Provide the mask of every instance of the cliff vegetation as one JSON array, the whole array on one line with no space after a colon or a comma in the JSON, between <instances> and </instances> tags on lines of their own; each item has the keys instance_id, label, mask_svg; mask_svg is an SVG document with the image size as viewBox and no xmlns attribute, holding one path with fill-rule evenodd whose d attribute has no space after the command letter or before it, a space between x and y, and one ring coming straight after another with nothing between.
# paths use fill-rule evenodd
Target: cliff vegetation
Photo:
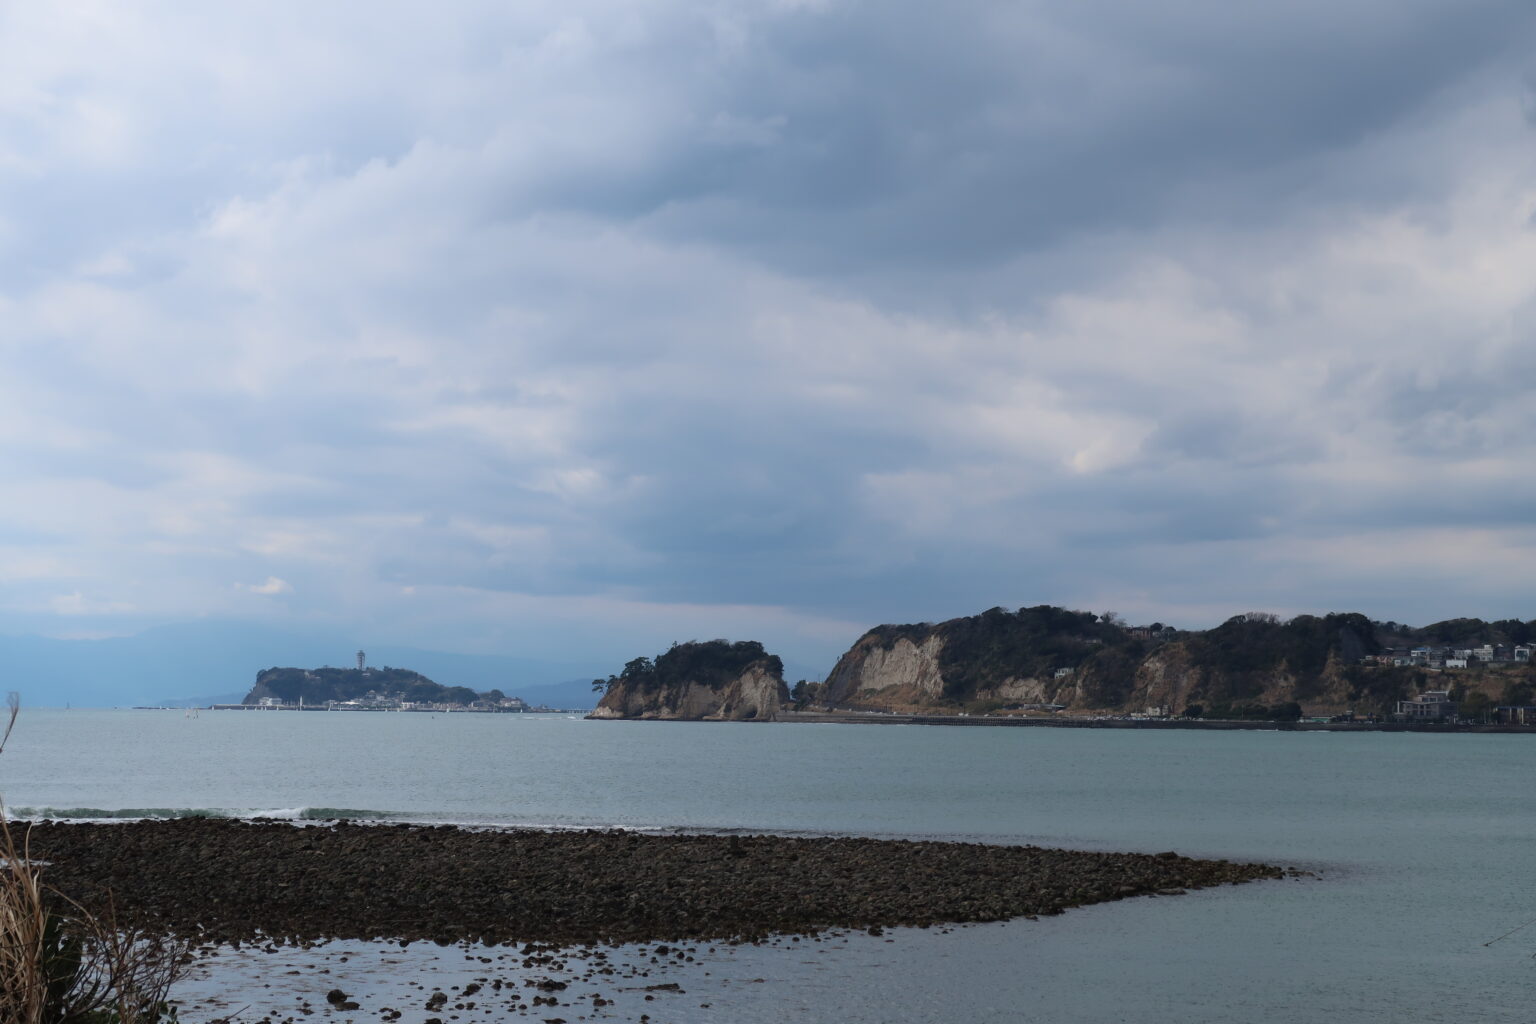
<instances>
[{"instance_id":1,"label":"cliff vegetation","mask_svg":"<svg viewBox=\"0 0 1536 1024\"><path fill-rule=\"evenodd\" d=\"M882 625L867 632L836 664L822 687L800 693L802 705L969 713L1069 709L1242 718L1295 719L1307 708L1328 713L1385 711L1427 689L1445 689L1474 708L1529 702L1536 693L1536 670L1508 653L1536 640L1536 621L1455 619L1416 628L1351 612L1299 616L1286 620L1262 611L1238 615L1210 630L1181 630L1159 623L1133 627L1111 612L1100 614L1040 604L1011 611L1000 608L935 624ZM1455 648L1481 649L1458 665Z\"/></svg>"},{"instance_id":2,"label":"cliff vegetation","mask_svg":"<svg viewBox=\"0 0 1536 1024\"><path fill-rule=\"evenodd\" d=\"M415 703L468 704L481 699L500 699L500 691L481 694L467 687L442 685L412 670L391 667L356 669L326 667L313 669L274 667L259 672L254 686L244 699L244 703L253 704L267 698L274 698L288 704L302 703L316 705L332 701L350 701L365 698L370 692L381 695L401 695L401 699Z\"/></svg>"},{"instance_id":3,"label":"cliff vegetation","mask_svg":"<svg viewBox=\"0 0 1536 1024\"><path fill-rule=\"evenodd\" d=\"M654 658L640 657L628 662L620 673L592 681L594 690L604 693L593 718L645 718L762 720L774 717L790 700L780 657L767 653L760 642L717 640L677 643Z\"/></svg>"}]
</instances>

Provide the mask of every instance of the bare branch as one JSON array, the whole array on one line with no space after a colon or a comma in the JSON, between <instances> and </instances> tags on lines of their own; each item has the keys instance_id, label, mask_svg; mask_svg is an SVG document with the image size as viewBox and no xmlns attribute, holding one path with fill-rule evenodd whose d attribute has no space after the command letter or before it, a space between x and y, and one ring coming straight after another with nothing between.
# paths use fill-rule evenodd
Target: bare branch
<instances>
[{"instance_id":1,"label":"bare branch","mask_svg":"<svg viewBox=\"0 0 1536 1024\"><path fill-rule=\"evenodd\" d=\"M3 735L0 735L0 752L2 752L18 717L20 706L20 693L11 690L7 698L7 705L9 709L9 717Z\"/></svg>"}]
</instances>

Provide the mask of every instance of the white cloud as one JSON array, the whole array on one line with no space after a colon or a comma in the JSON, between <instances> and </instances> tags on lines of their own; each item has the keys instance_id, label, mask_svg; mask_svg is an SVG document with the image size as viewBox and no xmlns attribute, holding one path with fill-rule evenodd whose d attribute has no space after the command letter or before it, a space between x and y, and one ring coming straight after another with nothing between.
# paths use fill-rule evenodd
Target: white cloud
<instances>
[{"instance_id":1,"label":"white cloud","mask_svg":"<svg viewBox=\"0 0 1536 1024\"><path fill-rule=\"evenodd\" d=\"M262 584L238 584L239 588L254 594L269 596L292 593L294 588L286 581L270 575Z\"/></svg>"},{"instance_id":2,"label":"white cloud","mask_svg":"<svg viewBox=\"0 0 1536 1024\"><path fill-rule=\"evenodd\" d=\"M114 616L135 611L134 607L131 603L106 600L90 597L77 590L69 593L56 595L49 601L49 608L57 615L69 617L90 615L97 616Z\"/></svg>"},{"instance_id":3,"label":"white cloud","mask_svg":"<svg viewBox=\"0 0 1536 1024\"><path fill-rule=\"evenodd\" d=\"M0 450L9 498L0 511L1 600L15 615L307 617L341 624L387 618L410 643L581 645L597 632L771 631L822 656L860 624L1043 600L1134 608L1165 619L1265 604L1303 609L1327 596L1382 602L1364 610L1401 619L1509 592L1494 551L1529 513L1536 448L1534 146L1506 41L1530 38L1524 8L1427 3L1406 14L1385 58L1364 14L1334 25L1314 83L1296 83L1282 40L1306 37L1324 15L1308 4L1241 17L1195 4L1134 33L1085 23L1079 14L975 4L964 18L899 4L879 17L833 5L753 4L728 11L657 0L619 14L593 5L453 5L432 15L336 4L294 25L258 8L17 8L0 19L0 346ZM1428 537L1476 569L1444 579L1436 599L1405 598L1386 552ZM895 29L923 29L931 45L905 57ZM1466 32L1435 42L1447 17Z\"/></svg>"}]
</instances>

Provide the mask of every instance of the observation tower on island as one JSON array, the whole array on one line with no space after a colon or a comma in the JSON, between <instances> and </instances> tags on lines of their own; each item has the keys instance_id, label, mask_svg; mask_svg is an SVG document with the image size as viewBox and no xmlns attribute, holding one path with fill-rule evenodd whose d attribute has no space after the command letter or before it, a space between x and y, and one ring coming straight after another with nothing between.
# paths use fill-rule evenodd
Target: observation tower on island
<instances>
[{"instance_id":1,"label":"observation tower on island","mask_svg":"<svg viewBox=\"0 0 1536 1024\"><path fill-rule=\"evenodd\" d=\"M357 668L360 672L365 669L366 661L366 656L363 650L356 651Z\"/></svg>"}]
</instances>

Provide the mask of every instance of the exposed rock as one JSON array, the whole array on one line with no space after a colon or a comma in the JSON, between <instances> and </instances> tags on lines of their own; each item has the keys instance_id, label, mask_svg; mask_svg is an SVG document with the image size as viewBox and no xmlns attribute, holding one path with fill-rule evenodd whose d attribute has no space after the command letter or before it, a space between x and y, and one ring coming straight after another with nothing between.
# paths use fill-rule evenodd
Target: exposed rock
<instances>
[{"instance_id":1,"label":"exposed rock","mask_svg":"<svg viewBox=\"0 0 1536 1024\"><path fill-rule=\"evenodd\" d=\"M864 636L836 664L827 679L826 700L835 704L855 700L859 702L878 702L893 705L919 705L933 702L943 697L945 683L940 661L945 639L941 632L935 631L917 640L904 636L895 637L887 646L883 637L872 631Z\"/></svg>"},{"instance_id":2,"label":"exposed rock","mask_svg":"<svg viewBox=\"0 0 1536 1024\"><path fill-rule=\"evenodd\" d=\"M814 701L815 706L921 713L1015 710L1054 705L1077 711L1139 712L1152 707L1177 715L1195 703L1207 708L1273 709L1279 715L1299 700L1321 709L1385 709L1402 684L1372 686L1371 670L1357 664L1362 656L1380 649L1371 622L1359 614L1300 616L1286 623L1262 614L1236 616L1212 631L1179 631L1162 626L1129 628L1114 618L1049 606L1038 606L1010 612L1000 608L935 624L884 625L866 632L837 662Z\"/></svg>"},{"instance_id":3,"label":"exposed rock","mask_svg":"<svg viewBox=\"0 0 1536 1024\"><path fill-rule=\"evenodd\" d=\"M42 823L30 829L32 856L48 862L44 881L91 907L113 906L118 918L215 942L316 941L329 938L507 942L673 941L969 921L987 921L1045 914L1103 900L1283 876L1280 868L1181 857L1065 851L1030 847L864 839L757 836L662 836L617 832L468 831L449 827L339 824L326 828L205 818L101 825ZM447 995L435 990L426 1001L428 1012L444 1008ZM352 1000L336 989L330 1002Z\"/></svg>"},{"instance_id":4,"label":"exposed rock","mask_svg":"<svg viewBox=\"0 0 1536 1024\"><path fill-rule=\"evenodd\" d=\"M676 645L653 660L641 658L628 663L623 674L607 679L605 694L590 717L601 719L632 719L772 721L789 701L780 658L766 653L760 643L717 640Z\"/></svg>"}]
</instances>

